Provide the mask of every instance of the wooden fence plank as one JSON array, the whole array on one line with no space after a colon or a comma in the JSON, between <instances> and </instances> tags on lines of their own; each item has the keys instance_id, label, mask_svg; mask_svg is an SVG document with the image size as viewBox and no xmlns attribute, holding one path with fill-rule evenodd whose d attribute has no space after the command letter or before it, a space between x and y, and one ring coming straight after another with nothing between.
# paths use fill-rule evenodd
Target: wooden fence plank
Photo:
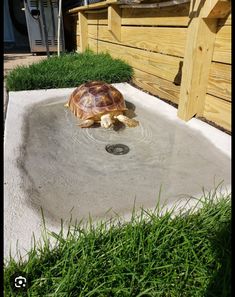
<instances>
[{"instance_id":1,"label":"wooden fence plank","mask_svg":"<svg viewBox=\"0 0 235 297\"><path fill-rule=\"evenodd\" d=\"M99 43L101 42L96 39L90 38L88 38L88 45L89 49L93 51L94 51L97 55L99 51L98 50L98 43ZM106 50L103 52L107 52Z\"/></svg>"},{"instance_id":2,"label":"wooden fence plank","mask_svg":"<svg viewBox=\"0 0 235 297\"><path fill-rule=\"evenodd\" d=\"M134 25L167 26L188 26L189 17L188 19L189 11L189 3L184 4L175 6L158 9L151 9L142 8L144 9L122 8L122 25Z\"/></svg>"},{"instance_id":3,"label":"wooden fence plank","mask_svg":"<svg viewBox=\"0 0 235 297\"><path fill-rule=\"evenodd\" d=\"M213 62L211 65L208 84L207 93L211 94L229 101L231 101L231 65L224 64Z\"/></svg>"},{"instance_id":4,"label":"wooden fence plank","mask_svg":"<svg viewBox=\"0 0 235 297\"><path fill-rule=\"evenodd\" d=\"M224 27L219 27L218 34L217 32L215 43L213 55L213 61L217 61L218 62L231 64L231 52L232 54L231 47L231 26L222 26Z\"/></svg>"},{"instance_id":5,"label":"wooden fence plank","mask_svg":"<svg viewBox=\"0 0 235 297\"><path fill-rule=\"evenodd\" d=\"M88 24L99 25L97 24L102 25L108 25L108 11L104 12L95 14L94 13L90 14L88 14Z\"/></svg>"},{"instance_id":6,"label":"wooden fence plank","mask_svg":"<svg viewBox=\"0 0 235 297\"><path fill-rule=\"evenodd\" d=\"M121 26L121 43L130 46L142 49L154 51L160 53L182 57L184 56L184 51L186 39L187 28L148 27L135 27ZM88 25L88 33L89 37L96 38L101 40L113 42L118 43L116 40L108 30L107 26L98 26Z\"/></svg>"},{"instance_id":7,"label":"wooden fence plank","mask_svg":"<svg viewBox=\"0 0 235 297\"><path fill-rule=\"evenodd\" d=\"M179 98L179 91L180 91L179 87L168 81L142 71L135 68L135 72L133 80L134 83L145 90L159 97L160 98L168 100L176 104L178 104Z\"/></svg>"},{"instance_id":8,"label":"wooden fence plank","mask_svg":"<svg viewBox=\"0 0 235 297\"><path fill-rule=\"evenodd\" d=\"M102 41L98 40L98 47L99 51L107 51L112 53L115 58L119 58L125 61L133 67L148 73L170 81L179 84L180 82L180 73L183 61L183 58L174 57L157 53L142 50L133 48L128 48L125 46L115 44ZM97 50L97 41L93 40L94 39L89 38L89 47L92 49Z\"/></svg>"},{"instance_id":9,"label":"wooden fence plank","mask_svg":"<svg viewBox=\"0 0 235 297\"><path fill-rule=\"evenodd\" d=\"M203 114L204 117L209 120L216 123L217 124L230 131L231 131L231 102L226 101L218 98L214 96L207 94L206 95L205 102L205 106Z\"/></svg>"},{"instance_id":10,"label":"wooden fence plank","mask_svg":"<svg viewBox=\"0 0 235 297\"><path fill-rule=\"evenodd\" d=\"M142 9L122 8L122 16L121 23L122 25L143 26L183 26L187 27L189 20L188 13L189 15L189 4L187 3L182 5L163 8L161 9ZM108 20L107 11L100 13L94 13L88 14L88 24L93 24L108 25Z\"/></svg>"},{"instance_id":11,"label":"wooden fence plank","mask_svg":"<svg viewBox=\"0 0 235 297\"><path fill-rule=\"evenodd\" d=\"M183 57L184 53L186 38L187 28L173 28L147 27L149 28L143 27L136 28L128 27L123 27L122 35L123 37L122 42L131 45L135 47L141 48L171 55L179 56Z\"/></svg>"}]
</instances>

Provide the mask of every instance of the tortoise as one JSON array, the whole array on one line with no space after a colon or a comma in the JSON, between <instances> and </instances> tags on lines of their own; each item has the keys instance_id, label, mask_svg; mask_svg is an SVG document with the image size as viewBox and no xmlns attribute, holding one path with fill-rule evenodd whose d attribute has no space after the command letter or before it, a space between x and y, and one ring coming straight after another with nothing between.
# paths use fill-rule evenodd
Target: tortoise
<instances>
[{"instance_id":1,"label":"tortoise","mask_svg":"<svg viewBox=\"0 0 235 297\"><path fill-rule=\"evenodd\" d=\"M108 128L114 123L116 119L129 127L136 127L139 123L137 120L129 118L122 113L128 110L125 103L123 96L115 87L110 84L106 83L102 81L92 81L83 84L75 89L70 96L65 106L70 108L74 115L83 121L78 125L82 128L86 128L90 127L95 123L100 123L101 127Z\"/></svg>"}]
</instances>

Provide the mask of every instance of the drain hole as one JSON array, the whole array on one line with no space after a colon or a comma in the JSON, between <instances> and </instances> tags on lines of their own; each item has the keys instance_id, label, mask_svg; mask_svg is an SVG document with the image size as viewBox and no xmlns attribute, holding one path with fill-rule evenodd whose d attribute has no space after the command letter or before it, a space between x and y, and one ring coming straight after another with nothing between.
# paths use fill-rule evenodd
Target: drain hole
<instances>
[{"instance_id":1,"label":"drain hole","mask_svg":"<svg viewBox=\"0 0 235 297\"><path fill-rule=\"evenodd\" d=\"M109 144L108 146L107 144L105 148L107 152L115 155L123 155L128 153L130 149L129 148L127 145L121 144L112 144L114 145Z\"/></svg>"}]
</instances>

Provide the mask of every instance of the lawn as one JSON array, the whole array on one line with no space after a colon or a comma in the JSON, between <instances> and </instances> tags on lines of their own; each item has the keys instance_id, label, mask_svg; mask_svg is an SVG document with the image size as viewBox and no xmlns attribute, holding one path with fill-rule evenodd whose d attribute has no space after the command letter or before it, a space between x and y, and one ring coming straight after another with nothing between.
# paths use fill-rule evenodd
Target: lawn
<instances>
[{"instance_id":1,"label":"lawn","mask_svg":"<svg viewBox=\"0 0 235 297\"><path fill-rule=\"evenodd\" d=\"M133 73L133 68L120 59L114 59L107 53L96 54L91 51L87 51L83 53L76 53L64 54L59 57L55 55L49 58L33 64L29 66L19 66L14 69L7 75L6 82L6 86L9 91L31 90L42 89L75 87L85 82L95 80L102 80L108 83L117 83L131 80Z\"/></svg>"},{"instance_id":2,"label":"lawn","mask_svg":"<svg viewBox=\"0 0 235 297\"><path fill-rule=\"evenodd\" d=\"M62 229L59 235L49 231L41 244L37 244L28 252L28 259L17 262L12 259L5 263L4 270L4 278L5 296L100 296L118 296L122 297L129 296L138 297L142 296L171 297L209 297L230 296L231 280L231 195L229 194L218 197L210 193L203 197L203 205L199 210L179 213L176 217L172 215L174 209L163 211L158 205L154 211L142 210L140 214L134 211L130 222L123 223L117 219L110 222L104 222L95 227L91 222L86 228L81 225L72 226L65 235ZM29 282L27 295L16 294L12 289L10 283L15 273L26 275ZM56 243L52 244L50 238L56 239Z\"/></svg>"}]
</instances>

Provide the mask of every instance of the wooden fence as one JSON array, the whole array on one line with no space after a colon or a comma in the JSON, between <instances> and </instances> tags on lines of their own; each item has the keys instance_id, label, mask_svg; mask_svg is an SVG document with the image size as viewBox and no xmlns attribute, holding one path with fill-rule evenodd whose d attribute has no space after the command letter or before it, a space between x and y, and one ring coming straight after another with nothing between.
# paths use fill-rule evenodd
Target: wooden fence
<instances>
[{"instance_id":1,"label":"wooden fence","mask_svg":"<svg viewBox=\"0 0 235 297\"><path fill-rule=\"evenodd\" d=\"M134 83L145 90L163 99L168 100L176 104L179 118L187 121L194 116L203 117L230 131L231 131L231 2L227 0L195 0L155 1L155 3L129 4L124 0L109 0L102 2L69 10L69 15L72 22L71 29L73 33L75 49L82 52L88 47L98 53L107 51L114 57L121 58L134 67Z\"/></svg>"}]
</instances>

